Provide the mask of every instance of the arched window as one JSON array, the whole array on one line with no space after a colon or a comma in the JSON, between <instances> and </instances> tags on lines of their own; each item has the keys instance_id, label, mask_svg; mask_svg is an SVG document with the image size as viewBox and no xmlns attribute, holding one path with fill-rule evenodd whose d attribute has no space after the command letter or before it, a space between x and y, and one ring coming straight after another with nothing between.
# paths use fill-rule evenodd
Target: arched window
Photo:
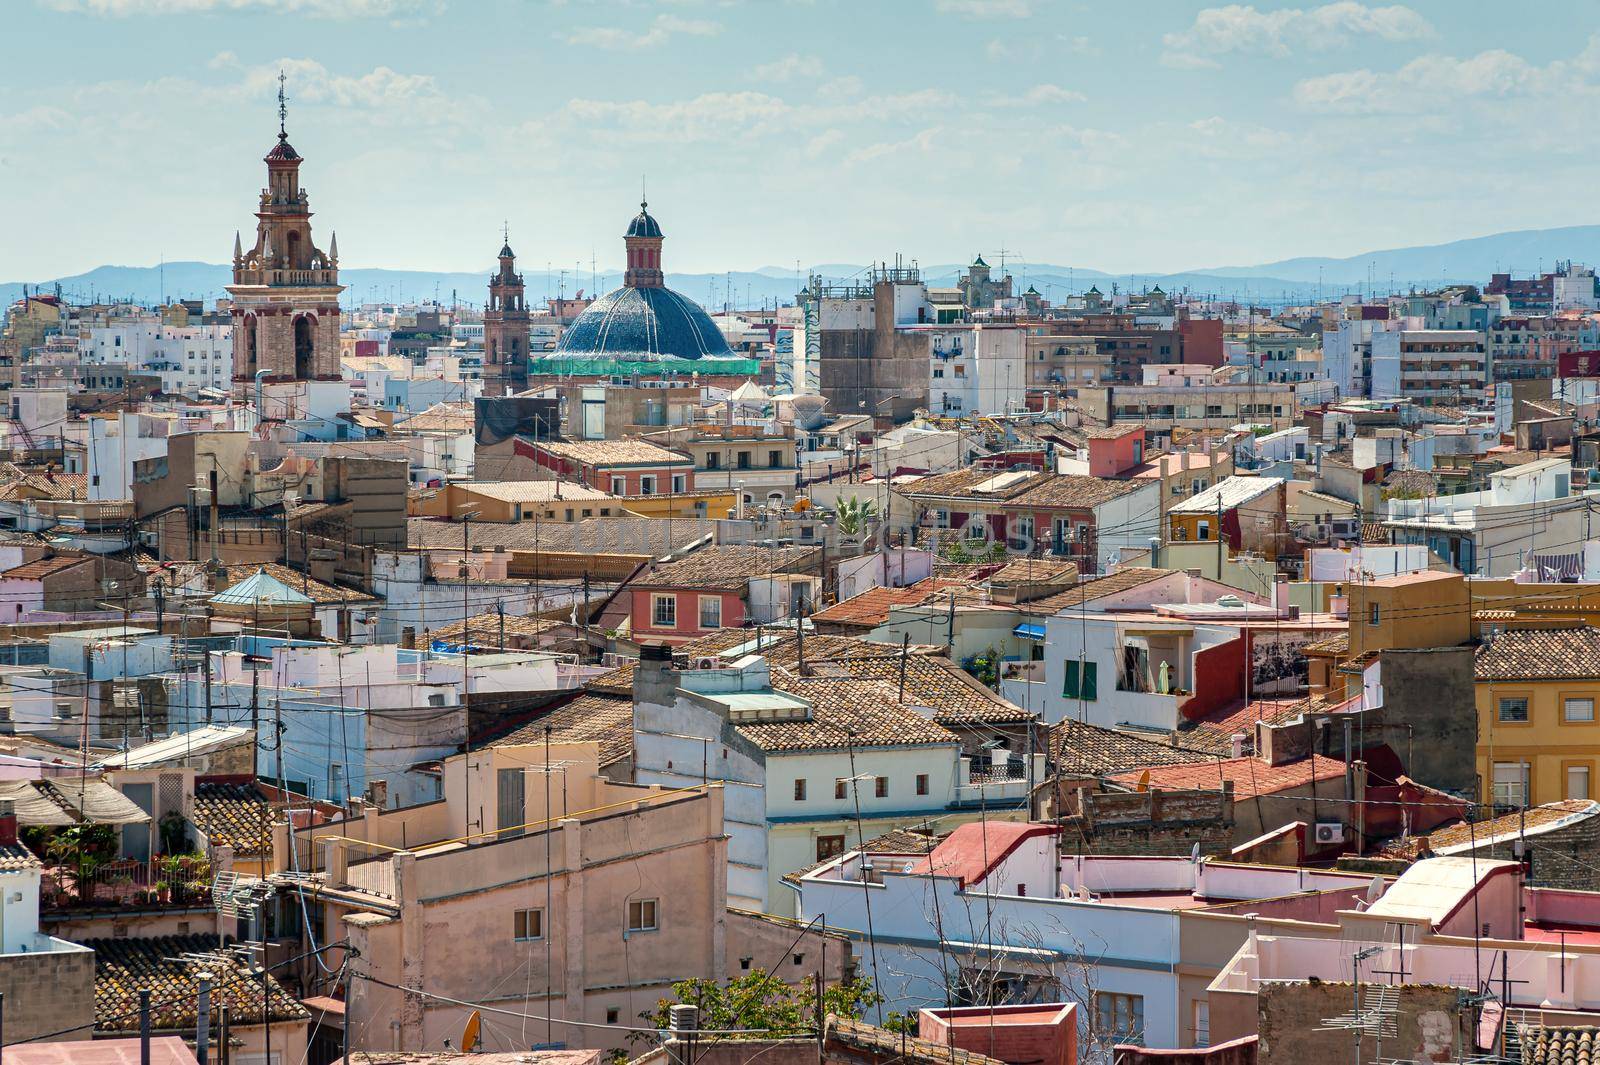
<instances>
[{"instance_id":1,"label":"arched window","mask_svg":"<svg viewBox=\"0 0 1600 1065\"><path fill-rule=\"evenodd\" d=\"M309 315L300 315L294 320L293 335L294 359L294 374L297 379L308 379L313 375L314 365L314 334L316 323L315 318Z\"/></svg>"}]
</instances>

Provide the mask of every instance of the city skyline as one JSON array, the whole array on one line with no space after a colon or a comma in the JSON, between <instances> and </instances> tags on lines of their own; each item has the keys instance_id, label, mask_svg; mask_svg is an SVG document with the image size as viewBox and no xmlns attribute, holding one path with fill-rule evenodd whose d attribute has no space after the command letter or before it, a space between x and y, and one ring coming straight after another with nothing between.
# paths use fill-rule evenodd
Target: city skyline
<instances>
[{"instance_id":1,"label":"city skyline","mask_svg":"<svg viewBox=\"0 0 1600 1065\"><path fill-rule=\"evenodd\" d=\"M17 59L0 78L8 103L0 113L0 194L36 208L18 213L0 257L0 279L44 278L113 263L225 259L234 229L249 228L260 159L275 135L277 72L288 76L289 126L324 228L339 231L352 266L481 271L491 266L504 220L527 262L613 267L643 179L666 234L668 270L703 271L871 261L904 251L926 262L960 262L979 252L1123 273L1190 270L1460 239L1494 232L1584 222L1582 104L1600 88L1600 23L1578 3L1554 6L1537 27L1491 5L1168 5L1139 21L1081 4L964 0L851 8L838 3L472 4L448 0L299 0L272 8L252 0L45 0L12 16ZM1539 197L1505 195L1528 172L1545 176ZM87 150L103 165L68 165ZM65 41L80 61L58 62Z\"/></svg>"}]
</instances>

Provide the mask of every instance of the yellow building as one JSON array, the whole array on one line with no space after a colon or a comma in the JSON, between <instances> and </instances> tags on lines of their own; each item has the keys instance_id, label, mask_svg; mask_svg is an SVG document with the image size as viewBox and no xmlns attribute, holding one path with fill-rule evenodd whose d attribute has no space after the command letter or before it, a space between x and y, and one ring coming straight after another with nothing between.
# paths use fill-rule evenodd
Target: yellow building
<instances>
[{"instance_id":1,"label":"yellow building","mask_svg":"<svg viewBox=\"0 0 1600 1065\"><path fill-rule=\"evenodd\" d=\"M1513 630L1491 635L1477 652L1474 671L1478 724L1476 759L1483 800L1509 806L1537 805L1565 799L1593 798L1600 758L1600 720L1595 713L1600 700L1600 629L1584 625L1560 628Z\"/></svg>"},{"instance_id":2,"label":"yellow building","mask_svg":"<svg viewBox=\"0 0 1600 1065\"><path fill-rule=\"evenodd\" d=\"M1354 659L1383 650L1460 646L1471 638L1469 595L1464 576L1454 571L1425 571L1345 584L1336 589L1348 599L1349 624L1348 657Z\"/></svg>"},{"instance_id":3,"label":"yellow building","mask_svg":"<svg viewBox=\"0 0 1600 1065\"><path fill-rule=\"evenodd\" d=\"M736 490L719 490L623 497L620 502L626 513L639 517L660 518L697 518L714 520L734 517L737 511Z\"/></svg>"}]
</instances>

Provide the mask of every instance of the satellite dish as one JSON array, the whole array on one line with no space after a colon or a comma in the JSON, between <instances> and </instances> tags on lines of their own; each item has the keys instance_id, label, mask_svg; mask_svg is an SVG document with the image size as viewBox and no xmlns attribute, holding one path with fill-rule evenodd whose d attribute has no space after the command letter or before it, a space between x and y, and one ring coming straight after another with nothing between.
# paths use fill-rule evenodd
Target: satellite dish
<instances>
[{"instance_id":1,"label":"satellite dish","mask_svg":"<svg viewBox=\"0 0 1600 1065\"><path fill-rule=\"evenodd\" d=\"M461 1053L470 1053L475 1051L480 1040L481 1020L480 1012L475 1009L470 1015L465 1024L461 1040Z\"/></svg>"}]
</instances>

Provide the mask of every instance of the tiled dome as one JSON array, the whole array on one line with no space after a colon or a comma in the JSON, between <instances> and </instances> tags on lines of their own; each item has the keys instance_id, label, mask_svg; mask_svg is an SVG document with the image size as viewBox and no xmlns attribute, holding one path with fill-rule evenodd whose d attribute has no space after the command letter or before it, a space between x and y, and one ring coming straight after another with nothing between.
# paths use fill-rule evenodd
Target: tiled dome
<instances>
[{"instance_id":1,"label":"tiled dome","mask_svg":"<svg viewBox=\"0 0 1600 1065\"><path fill-rule=\"evenodd\" d=\"M621 287L595 300L564 333L553 357L606 357L630 361L692 360L735 357L720 329L700 306L674 291L661 287Z\"/></svg>"},{"instance_id":2,"label":"tiled dome","mask_svg":"<svg viewBox=\"0 0 1600 1065\"><path fill-rule=\"evenodd\" d=\"M658 223L648 212L646 203L641 202L641 210L632 220L624 237L632 238L661 238L663 234Z\"/></svg>"}]
</instances>

